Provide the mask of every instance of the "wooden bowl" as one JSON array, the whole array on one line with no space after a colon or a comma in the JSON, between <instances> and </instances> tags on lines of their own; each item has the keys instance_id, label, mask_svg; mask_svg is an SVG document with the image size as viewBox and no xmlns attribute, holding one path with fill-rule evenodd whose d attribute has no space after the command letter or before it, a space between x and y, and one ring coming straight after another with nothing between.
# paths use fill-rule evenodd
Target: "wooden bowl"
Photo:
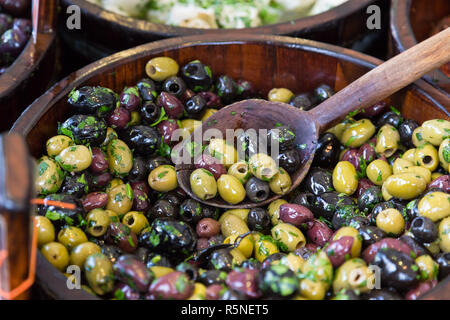
<instances>
[{"instance_id":1,"label":"wooden bowl","mask_svg":"<svg viewBox=\"0 0 450 320\"><path fill-rule=\"evenodd\" d=\"M254 28L209 30L178 27L152 23L148 21L123 16L104 9L84 0L61 0L62 12L66 12L66 8L71 5L78 5L81 9L81 30L70 30L65 26L68 15L60 14L60 34L67 48L66 52L72 61L77 59L74 53L81 55L87 60L91 62L119 51L149 42L173 37L210 34L227 34L246 33L284 35L299 37L345 46L349 46L367 34L371 34L372 38L378 39L383 38L385 29L379 30L368 30L366 26L366 20L368 16L365 9L372 4L376 4L382 8L382 13L387 12L384 16L386 22L382 25L387 25L389 0L349 0L345 3L321 14L303 18L288 22Z\"/></svg>"},{"instance_id":2,"label":"wooden bowl","mask_svg":"<svg viewBox=\"0 0 450 320\"><path fill-rule=\"evenodd\" d=\"M341 89L382 61L347 49L307 40L275 36L242 34L231 40L228 35L218 34L171 39L152 43L121 52L96 62L72 74L58 83L32 104L16 122L11 131L25 136L31 153L36 158L45 153L45 141L57 133L57 123L63 121L73 114L66 102L67 96L72 89L84 85L99 85L108 87L119 92L127 85L133 84L144 76L144 68L147 61L153 57L162 55L172 57L182 65L197 58L210 66L216 75L226 74L236 79L241 78L249 80L266 95L272 87L285 87L297 92L310 91L321 83L326 83L336 90ZM440 118L450 119L450 114L438 101L441 97L437 91L431 95L426 92L432 86L421 80L390 97L387 102L400 109L405 117L414 119L421 123L427 119ZM96 299L83 290L67 290L65 276L54 268L39 254L38 259L37 274L39 283L47 294L57 299ZM450 294L450 289L446 291L439 291L438 295Z\"/></svg>"},{"instance_id":3,"label":"wooden bowl","mask_svg":"<svg viewBox=\"0 0 450 320\"><path fill-rule=\"evenodd\" d=\"M435 0L431 1L423 0L392 0L390 12L390 37L391 41L390 48L391 54L396 54L404 51L418 43L428 38L433 30L443 18L450 15L450 2L447 0ZM445 93L450 97L450 78L444 74L441 70L438 69L424 76L424 79L440 90Z\"/></svg>"},{"instance_id":4,"label":"wooden bowl","mask_svg":"<svg viewBox=\"0 0 450 320\"><path fill-rule=\"evenodd\" d=\"M33 0L32 9L33 34L22 52L4 74L0 76L0 104L2 108L3 115L0 119L0 131L9 130L11 126L29 104L44 92L51 80L54 66L56 33L56 29L57 21L56 17L57 7L57 0L47 0L45 1Z\"/></svg>"}]
</instances>

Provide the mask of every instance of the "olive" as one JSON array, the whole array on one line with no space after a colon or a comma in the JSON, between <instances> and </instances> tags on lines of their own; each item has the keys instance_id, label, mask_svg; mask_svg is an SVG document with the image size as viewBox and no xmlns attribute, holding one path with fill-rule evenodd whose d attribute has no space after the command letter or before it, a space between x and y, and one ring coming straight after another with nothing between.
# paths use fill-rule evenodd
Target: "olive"
<instances>
[{"instance_id":1,"label":"olive","mask_svg":"<svg viewBox=\"0 0 450 320\"><path fill-rule=\"evenodd\" d=\"M196 227L196 231L198 236L201 237L209 238L216 235L220 233L220 225L216 220L209 218L203 218L197 223Z\"/></svg>"},{"instance_id":2,"label":"olive","mask_svg":"<svg viewBox=\"0 0 450 320\"><path fill-rule=\"evenodd\" d=\"M127 177L130 182L137 181L142 181L146 179L148 174L148 169L146 161L144 158L135 156L133 159L133 165Z\"/></svg>"},{"instance_id":3,"label":"olive","mask_svg":"<svg viewBox=\"0 0 450 320\"><path fill-rule=\"evenodd\" d=\"M43 216L36 216L35 218L37 230L38 230L38 247L41 247L46 244L55 240L55 229L53 225L49 219Z\"/></svg>"},{"instance_id":4,"label":"olive","mask_svg":"<svg viewBox=\"0 0 450 320\"><path fill-rule=\"evenodd\" d=\"M199 272L197 268L193 265L187 262L182 262L176 266L175 270L182 272L186 274L190 280L195 281L197 281L199 274Z\"/></svg>"},{"instance_id":5,"label":"olive","mask_svg":"<svg viewBox=\"0 0 450 320\"><path fill-rule=\"evenodd\" d=\"M403 121L404 120L402 116L392 111L390 111L383 114L378 118L377 125L379 127L381 127L387 124L392 126L396 128L400 127L399 126Z\"/></svg>"},{"instance_id":6,"label":"olive","mask_svg":"<svg viewBox=\"0 0 450 320\"><path fill-rule=\"evenodd\" d=\"M234 270L229 273L226 280L226 283L229 288L238 292L239 292L249 298L256 299L260 297L261 293L258 287L258 270L250 269L244 269L242 270Z\"/></svg>"},{"instance_id":7,"label":"olive","mask_svg":"<svg viewBox=\"0 0 450 320\"><path fill-rule=\"evenodd\" d=\"M198 281L203 284L207 286L218 284L220 285L225 283L227 277L227 273L221 270L214 269L210 269L205 271L199 275L199 277Z\"/></svg>"},{"instance_id":8,"label":"olive","mask_svg":"<svg viewBox=\"0 0 450 320\"><path fill-rule=\"evenodd\" d=\"M245 190L241 182L235 177L227 174L223 174L217 181L217 185L219 194L222 199L231 204L237 204L243 201L245 197Z\"/></svg>"},{"instance_id":9,"label":"olive","mask_svg":"<svg viewBox=\"0 0 450 320\"><path fill-rule=\"evenodd\" d=\"M180 206L179 214L181 220L194 226L203 218L203 209L201 204L197 201L193 199L186 199Z\"/></svg>"},{"instance_id":10,"label":"olive","mask_svg":"<svg viewBox=\"0 0 450 320\"><path fill-rule=\"evenodd\" d=\"M353 244L353 238L349 236L345 236L339 239L331 241L325 249L325 251L330 261L334 268L338 267L344 263L347 257L351 256L351 251Z\"/></svg>"},{"instance_id":11,"label":"olive","mask_svg":"<svg viewBox=\"0 0 450 320\"><path fill-rule=\"evenodd\" d=\"M190 176L190 184L192 192L201 200L206 200L211 199L215 197L217 193L217 183L212 173L205 169L200 168L193 171Z\"/></svg>"},{"instance_id":12,"label":"olive","mask_svg":"<svg viewBox=\"0 0 450 320\"><path fill-rule=\"evenodd\" d=\"M109 224L105 237L107 243L116 245L125 252L130 253L134 252L138 246L138 240L136 235L131 229L131 228L124 224L116 222L113 222Z\"/></svg>"},{"instance_id":13,"label":"olive","mask_svg":"<svg viewBox=\"0 0 450 320\"><path fill-rule=\"evenodd\" d=\"M369 226L371 223L369 219L364 216L357 215L349 219L348 224L348 226L352 227L358 230L363 226Z\"/></svg>"},{"instance_id":14,"label":"olive","mask_svg":"<svg viewBox=\"0 0 450 320\"><path fill-rule=\"evenodd\" d=\"M249 212L247 218L247 224L250 230L256 231L260 232L264 234L268 234L270 230L271 226L271 220L267 210L266 210L262 208L252 208Z\"/></svg>"},{"instance_id":15,"label":"olive","mask_svg":"<svg viewBox=\"0 0 450 320\"><path fill-rule=\"evenodd\" d=\"M362 256L364 260L368 263L372 263L373 260L378 251L383 248L390 248L400 252L402 252L409 256L413 252L411 247L402 241L398 239L390 238L384 238L372 244L363 251Z\"/></svg>"},{"instance_id":16,"label":"olive","mask_svg":"<svg viewBox=\"0 0 450 320\"><path fill-rule=\"evenodd\" d=\"M178 98L171 94L166 92L162 92L159 96L157 100L157 105L161 108L163 108L168 117L172 119L176 119L180 118L183 114L184 110L183 104L181 102Z\"/></svg>"},{"instance_id":17,"label":"olive","mask_svg":"<svg viewBox=\"0 0 450 320\"><path fill-rule=\"evenodd\" d=\"M402 300L401 296L397 294L397 293L390 290L384 289L376 289L364 294L363 297L366 300L382 300L380 301L389 300Z\"/></svg>"},{"instance_id":18,"label":"olive","mask_svg":"<svg viewBox=\"0 0 450 320\"><path fill-rule=\"evenodd\" d=\"M72 195L79 198L89 192L92 177L88 174L79 172L72 175L67 175L64 180L61 186L61 193Z\"/></svg>"},{"instance_id":19,"label":"olive","mask_svg":"<svg viewBox=\"0 0 450 320\"><path fill-rule=\"evenodd\" d=\"M195 159L194 163L196 168L203 168L211 172L216 180L219 179L222 174L226 174L227 172L224 165L220 163L220 160L211 156L206 154L202 154L202 155Z\"/></svg>"},{"instance_id":20,"label":"olive","mask_svg":"<svg viewBox=\"0 0 450 320\"><path fill-rule=\"evenodd\" d=\"M291 202L305 207L309 209L310 211L314 207L315 201L315 195L309 192L299 192L301 193L297 193L292 199Z\"/></svg>"},{"instance_id":21,"label":"olive","mask_svg":"<svg viewBox=\"0 0 450 320\"><path fill-rule=\"evenodd\" d=\"M62 150L63 150L72 145L73 145L73 143L72 139L66 136L62 135L57 135L47 140L46 144L46 148L48 156L53 157L54 157L60 154Z\"/></svg>"},{"instance_id":22,"label":"olive","mask_svg":"<svg viewBox=\"0 0 450 320\"><path fill-rule=\"evenodd\" d=\"M78 267L83 267L84 264L88 256L89 256L95 253L101 253L101 249L97 244L90 242L84 242L74 247L70 254L70 264L80 266Z\"/></svg>"},{"instance_id":23,"label":"olive","mask_svg":"<svg viewBox=\"0 0 450 320\"><path fill-rule=\"evenodd\" d=\"M450 273L450 253L448 252L446 253L441 253L437 256L436 261L438 263L439 267L439 279L441 280L446 278Z\"/></svg>"},{"instance_id":24,"label":"olive","mask_svg":"<svg viewBox=\"0 0 450 320\"><path fill-rule=\"evenodd\" d=\"M161 192L168 192L177 188L178 185L175 168L170 165L163 165L151 171L148 177L148 182L150 187L154 190Z\"/></svg>"},{"instance_id":25,"label":"olive","mask_svg":"<svg viewBox=\"0 0 450 320\"><path fill-rule=\"evenodd\" d=\"M92 161L92 154L90 149L83 145L73 145L75 146L70 146L63 150L59 155L54 158L58 163L65 171L72 172L78 172L82 171L86 169L91 165Z\"/></svg>"},{"instance_id":26,"label":"olive","mask_svg":"<svg viewBox=\"0 0 450 320\"><path fill-rule=\"evenodd\" d=\"M277 144L273 144L277 141L279 149L279 150L283 151L288 150L293 148L296 137L296 136L292 128L288 126L278 126L280 127L273 128L268 131L268 135L267 140L272 148Z\"/></svg>"},{"instance_id":27,"label":"olive","mask_svg":"<svg viewBox=\"0 0 450 320\"><path fill-rule=\"evenodd\" d=\"M306 111L307 111L315 107L316 103L315 104L315 99L311 94L307 93L302 93L297 95L293 96L289 102L289 104L301 110Z\"/></svg>"},{"instance_id":28,"label":"olive","mask_svg":"<svg viewBox=\"0 0 450 320\"><path fill-rule=\"evenodd\" d=\"M282 152L278 154L278 158L279 166L283 168L289 173L294 173L299 167L301 162L299 152L295 149L291 149Z\"/></svg>"},{"instance_id":29,"label":"olive","mask_svg":"<svg viewBox=\"0 0 450 320\"><path fill-rule=\"evenodd\" d=\"M412 142L412 137L414 130L418 128L419 124L414 120L409 119L403 122L399 125L398 129L400 136L400 140L402 144L409 148L413 148L414 146Z\"/></svg>"},{"instance_id":30,"label":"olive","mask_svg":"<svg viewBox=\"0 0 450 320\"><path fill-rule=\"evenodd\" d=\"M298 227L307 222L312 221L314 217L312 213L308 208L301 205L295 204L290 204L286 203L281 205L279 211L279 216L281 221L291 224Z\"/></svg>"},{"instance_id":31,"label":"olive","mask_svg":"<svg viewBox=\"0 0 450 320\"><path fill-rule=\"evenodd\" d=\"M61 271L64 272L69 263L69 254L67 248L58 242L49 242L42 247L41 250L42 255L56 268Z\"/></svg>"},{"instance_id":32,"label":"olive","mask_svg":"<svg viewBox=\"0 0 450 320\"><path fill-rule=\"evenodd\" d=\"M322 84L315 88L313 92L315 99L317 99L318 102L321 102L327 99L336 93L335 92L330 86L329 86L325 84Z\"/></svg>"},{"instance_id":33,"label":"olive","mask_svg":"<svg viewBox=\"0 0 450 320\"><path fill-rule=\"evenodd\" d=\"M337 192L326 192L316 197L312 210L316 217L323 217L326 219L331 220L338 206L342 206L349 205L353 207L354 203L353 199L345 195L341 194Z\"/></svg>"},{"instance_id":34,"label":"olive","mask_svg":"<svg viewBox=\"0 0 450 320\"><path fill-rule=\"evenodd\" d=\"M157 87L155 83L151 79L147 78L142 78L136 85L139 91L139 93L141 97L144 102L150 101L151 102L155 101L157 97Z\"/></svg>"},{"instance_id":35,"label":"olive","mask_svg":"<svg viewBox=\"0 0 450 320\"><path fill-rule=\"evenodd\" d=\"M414 237L422 243L430 243L434 241L438 238L438 231L436 226L434 222L430 219L426 217L420 216L412 219L410 230Z\"/></svg>"},{"instance_id":36,"label":"olive","mask_svg":"<svg viewBox=\"0 0 450 320\"><path fill-rule=\"evenodd\" d=\"M129 285L124 283L116 283L113 290L113 294L115 299L120 300L139 300L140 298L140 294Z\"/></svg>"},{"instance_id":37,"label":"olive","mask_svg":"<svg viewBox=\"0 0 450 320\"><path fill-rule=\"evenodd\" d=\"M159 200L158 200L153 204L148 212L148 217L150 221L153 221L154 219L166 217L169 218L177 218L178 216L177 206L167 200L161 199Z\"/></svg>"},{"instance_id":38,"label":"olive","mask_svg":"<svg viewBox=\"0 0 450 320\"><path fill-rule=\"evenodd\" d=\"M208 268L213 269L220 270L228 272L231 271L233 262L233 257L228 249L218 249L220 250L213 251L208 258Z\"/></svg>"},{"instance_id":39,"label":"olive","mask_svg":"<svg viewBox=\"0 0 450 320\"><path fill-rule=\"evenodd\" d=\"M171 94L180 99L182 97L186 90L186 85L183 79L179 77L175 76L174 76L167 78L164 82L162 86L162 90L167 92Z\"/></svg>"},{"instance_id":40,"label":"olive","mask_svg":"<svg viewBox=\"0 0 450 320\"><path fill-rule=\"evenodd\" d=\"M158 122L157 121L161 119L162 110L160 106L156 105L154 102L150 101L145 101L147 102L144 102L139 111L142 120L145 125L154 125Z\"/></svg>"},{"instance_id":41,"label":"olive","mask_svg":"<svg viewBox=\"0 0 450 320\"><path fill-rule=\"evenodd\" d=\"M108 167L108 161L107 161L105 153L99 148L92 148L92 160L91 164L89 168L91 172L96 173L102 173L107 171Z\"/></svg>"},{"instance_id":42,"label":"olive","mask_svg":"<svg viewBox=\"0 0 450 320\"><path fill-rule=\"evenodd\" d=\"M409 247L417 257L430 254L429 250L427 249L415 239L414 239L412 235L402 234L398 239Z\"/></svg>"},{"instance_id":43,"label":"olive","mask_svg":"<svg viewBox=\"0 0 450 320\"><path fill-rule=\"evenodd\" d=\"M131 209L134 197L133 192L129 184L119 184L111 189L108 193L108 200L106 206L106 210L111 210L120 215L127 213Z\"/></svg>"},{"instance_id":44,"label":"olive","mask_svg":"<svg viewBox=\"0 0 450 320\"><path fill-rule=\"evenodd\" d=\"M147 156L153 155L159 147L160 142L161 138L157 130L143 125L133 126L129 128L124 132L123 139L126 144L132 149L136 155Z\"/></svg>"},{"instance_id":45,"label":"olive","mask_svg":"<svg viewBox=\"0 0 450 320\"><path fill-rule=\"evenodd\" d=\"M115 263L124 253L120 248L114 245L105 245L101 247L101 253L105 255L111 262L111 263Z\"/></svg>"},{"instance_id":46,"label":"olive","mask_svg":"<svg viewBox=\"0 0 450 320\"><path fill-rule=\"evenodd\" d=\"M206 108L206 103L204 99L199 95L195 95L189 99L185 102L185 110L187 114L188 117L198 119Z\"/></svg>"},{"instance_id":47,"label":"olive","mask_svg":"<svg viewBox=\"0 0 450 320\"><path fill-rule=\"evenodd\" d=\"M114 279L112 266L110 260L104 255L100 253L96 253L89 256L86 260L84 264L85 276L91 289L98 295L103 295L108 293L112 291L114 287Z\"/></svg>"},{"instance_id":48,"label":"olive","mask_svg":"<svg viewBox=\"0 0 450 320\"><path fill-rule=\"evenodd\" d=\"M151 285L149 289L149 294L146 298L151 300L158 299L162 299L166 300L171 299L183 300L187 299L191 296L194 291L194 283L188 277L185 273L178 271L174 271L156 279Z\"/></svg>"},{"instance_id":49,"label":"olive","mask_svg":"<svg viewBox=\"0 0 450 320\"><path fill-rule=\"evenodd\" d=\"M383 202L383 199L380 188L376 186L373 186L363 191L361 195L359 196L357 201L359 210L362 211L366 211L371 212L371 211L375 205L381 202Z\"/></svg>"},{"instance_id":50,"label":"olive","mask_svg":"<svg viewBox=\"0 0 450 320\"><path fill-rule=\"evenodd\" d=\"M365 109L363 113L361 113L361 116L371 118L375 117L381 113L384 112L387 106L387 104L385 101L381 101L377 103L376 103L368 108ZM358 117L359 113L357 116Z\"/></svg>"},{"instance_id":51,"label":"olive","mask_svg":"<svg viewBox=\"0 0 450 320\"><path fill-rule=\"evenodd\" d=\"M363 144L359 149L358 152L358 165L361 167L363 165L363 161L365 161L367 165L368 164L373 161L373 160L376 159L375 145L371 142Z\"/></svg>"},{"instance_id":52,"label":"olive","mask_svg":"<svg viewBox=\"0 0 450 320\"><path fill-rule=\"evenodd\" d=\"M261 270L258 276L258 284L260 289L264 296L272 297L287 298L291 297L296 294L299 289L299 282L294 272L287 267L283 265L269 265Z\"/></svg>"},{"instance_id":53,"label":"olive","mask_svg":"<svg viewBox=\"0 0 450 320\"><path fill-rule=\"evenodd\" d=\"M358 171L360 171L360 164L359 153L358 149L353 148L351 149L347 149L342 156L341 161L346 161L352 164L354 168ZM340 165L339 162L338 162L339 166Z\"/></svg>"},{"instance_id":54,"label":"olive","mask_svg":"<svg viewBox=\"0 0 450 320\"><path fill-rule=\"evenodd\" d=\"M193 60L195 61L190 62L184 66L181 71L182 77L186 83L189 88L196 92L205 91L209 91L213 83L212 73L210 68L198 60Z\"/></svg>"},{"instance_id":55,"label":"olive","mask_svg":"<svg viewBox=\"0 0 450 320\"><path fill-rule=\"evenodd\" d=\"M13 18L8 14L2 12L1 14L0 12L0 34L2 34L7 30L11 28L13 24Z\"/></svg>"},{"instance_id":56,"label":"olive","mask_svg":"<svg viewBox=\"0 0 450 320\"><path fill-rule=\"evenodd\" d=\"M150 78L155 81L163 81L172 76L174 76L178 73L179 67L177 62L173 59L169 57L155 57L148 61L145 67L145 71Z\"/></svg>"},{"instance_id":57,"label":"olive","mask_svg":"<svg viewBox=\"0 0 450 320\"><path fill-rule=\"evenodd\" d=\"M248 159L254 155L258 153L258 150L267 150L267 141L264 141L264 139L259 139L259 136L253 131L248 130L238 134L237 139L237 143L238 159Z\"/></svg>"},{"instance_id":58,"label":"olive","mask_svg":"<svg viewBox=\"0 0 450 320\"><path fill-rule=\"evenodd\" d=\"M158 266L170 268L172 267L172 265L167 257L161 255L157 253L149 253L145 258L144 263L146 263L147 268L152 268L150 267ZM144 249L148 250L149 249L143 248Z\"/></svg>"},{"instance_id":59,"label":"olive","mask_svg":"<svg viewBox=\"0 0 450 320\"><path fill-rule=\"evenodd\" d=\"M340 149L341 144L337 138L333 133L327 132L320 137L317 143L316 147L316 151L312 165L321 167L330 168L334 167L338 161L339 157ZM280 161L280 166L288 170L283 166Z\"/></svg>"},{"instance_id":60,"label":"olive","mask_svg":"<svg viewBox=\"0 0 450 320\"><path fill-rule=\"evenodd\" d=\"M172 137L173 133L178 131L179 127L177 122L173 119L167 119L169 120L164 120L160 122L157 126L157 128L162 137L164 143L171 145L175 143L174 142L178 141L177 139L181 138L179 136L175 137Z\"/></svg>"},{"instance_id":61,"label":"olive","mask_svg":"<svg viewBox=\"0 0 450 320\"><path fill-rule=\"evenodd\" d=\"M122 282L127 284L134 290L141 292L146 292L150 284L154 278L154 276L151 271L147 268L145 264L140 261L135 257L131 255L122 255L113 265L113 269L116 279Z\"/></svg>"},{"instance_id":62,"label":"olive","mask_svg":"<svg viewBox=\"0 0 450 320\"><path fill-rule=\"evenodd\" d=\"M376 222L376 218L381 211L391 208L394 208L394 204L390 202L381 202L377 204L376 204L371 211L369 218L371 222L371 223L375 224Z\"/></svg>"},{"instance_id":63,"label":"olive","mask_svg":"<svg viewBox=\"0 0 450 320\"><path fill-rule=\"evenodd\" d=\"M220 109L222 106L220 99L215 93L207 91L203 91L205 92L199 92L198 95L200 95L205 101L207 105L207 108L214 108L208 110L213 110Z\"/></svg>"},{"instance_id":64,"label":"olive","mask_svg":"<svg viewBox=\"0 0 450 320\"><path fill-rule=\"evenodd\" d=\"M78 114L69 118L64 122L61 125L58 130L58 134L63 134L72 138L75 144L83 144L93 146L98 146L105 140L106 136L107 128L106 123L102 120L92 115L88 115Z\"/></svg>"},{"instance_id":65,"label":"olive","mask_svg":"<svg viewBox=\"0 0 450 320\"><path fill-rule=\"evenodd\" d=\"M110 127L114 129L123 129L127 127L131 120L131 113L126 109L122 107L121 107L114 109L107 119L107 122Z\"/></svg>"},{"instance_id":66,"label":"olive","mask_svg":"<svg viewBox=\"0 0 450 320\"><path fill-rule=\"evenodd\" d=\"M338 229L349 224L350 219L354 218L356 215L357 208L353 205L338 205L332 219L332 222L333 228Z\"/></svg>"},{"instance_id":67,"label":"olive","mask_svg":"<svg viewBox=\"0 0 450 320\"><path fill-rule=\"evenodd\" d=\"M150 202L146 193L138 189L137 190L133 190L134 195L132 209L136 211L146 212L150 207Z\"/></svg>"},{"instance_id":68,"label":"olive","mask_svg":"<svg viewBox=\"0 0 450 320\"><path fill-rule=\"evenodd\" d=\"M182 260L190 255L196 247L197 242L197 238L193 229L189 225L182 221L178 221L171 218L157 218L152 223L149 229L143 231L140 236L140 243L149 249L164 254L168 254L174 260Z\"/></svg>"},{"instance_id":69,"label":"olive","mask_svg":"<svg viewBox=\"0 0 450 320\"><path fill-rule=\"evenodd\" d=\"M231 166L228 170L228 174L234 176L243 184L247 183L248 179L252 176L249 172L248 165L245 161L239 161Z\"/></svg>"},{"instance_id":70,"label":"olive","mask_svg":"<svg viewBox=\"0 0 450 320\"><path fill-rule=\"evenodd\" d=\"M130 112L134 111L140 107L142 101L141 100L137 87L126 87L123 91L119 96L119 98L120 106L126 109Z\"/></svg>"},{"instance_id":71,"label":"olive","mask_svg":"<svg viewBox=\"0 0 450 320\"><path fill-rule=\"evenodd\" d=\"M326 169L318 168L312 168L302 183L305 189L313 194L317 196L327 192L334 191L333 184L332 173Z\"/></svg>"},{"instance_id":72,"label":"olive","mask_svg":"<svg viewBox=\"0 0 450 320\"><path fill-rule=\"evenodd\" d=\"M270 190L274 193L278 195L284 195L289 192L290 189L292 185L292 181L290 176L284 169L280 167L277 174L270 180L269 184Z\"/></svg>"},{"instance_id":73,"label":"olive","mask_svg":"<svg viewBox=\"0 0 450 320\"><path fill-rule=\"evenodd\" d=\"M268 183L259 179L255 177L251 177L247 182L245 186L245 191L247 196L251 201L255 202L259 202L263 201L267 199L270 193L270 189Z\"/></svg>"},{"instance_id":74,"label":"olive","mask_svg":"<svg viewBox=\"0 0 450 320\"><path fill-rule=\"evenodd\" d=\"M58 228L64 225L70 225L79 226L87 222L84 219L84 213L80 201L76 197L72 195L62 194L52 194L44 197L44 205L38 205L38 213L45 216L47 218ZM64 208L60 206L56 206L52 204L47 204L49 200L71 204L75 205L75 208Z\"/></svg>"},{"instance_id":75,"label":"olive","mask_svg":"<svg viewBox=\"0 0 450 320\"><path fill-rule=\"evenodd\" d=\"M378 251L373 260L372 263L380 267L381 269L381 279L382 285L393 287L400 290L404 290L415 286L418 282L418 268L415 264L414 260L407 254L390 248L383 248Z\"/></svg>"},{"instance_id":76,"label":"olive","mask_svg":"<svg viewBox=\"0 0 450 320\"><path fill-rule=\"evenodd\" d=\"M28 40L29 36L21 30L17 28L13 28L6 31L1 35L0 42L0 59L3 64L11 64L17 56L18 56L25 46Z\"/></svg>"}]
</instances>

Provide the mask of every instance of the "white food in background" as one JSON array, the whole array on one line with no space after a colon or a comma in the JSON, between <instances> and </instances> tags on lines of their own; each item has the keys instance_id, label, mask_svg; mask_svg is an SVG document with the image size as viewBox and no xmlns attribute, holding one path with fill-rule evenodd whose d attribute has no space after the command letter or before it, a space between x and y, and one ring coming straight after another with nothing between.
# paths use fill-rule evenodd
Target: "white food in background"
<instances>
[{"instance_id":1,"label":"white food in background","mask_svg":"<svg viewBox=\"0 0 450 320\"><path fill-rule=\"evenodd\" d=\"M148 1L146 0L101 0L102 7L108 10L119 14L131 16L138 16L143 6Z\"/></svg>"},{"instance_id":2,"label":"white food in background","mask_svg":"<svg viewBox=\"0 0 450 320\"><path fill-rule=\"evenodd\" d=\"M323 12L327 11L333 8L342 4L348 0L317 0L315 5L314 6L311 10L309 14L312 15L319 14Z\"/></svg>"},{"instance_id":3,"label":"white food in background","mask_svg":"<svg viewBox=\"0 0 450 320\"><path fill-rule=\"evenodd\" d=\"M259 13L258 9L252 6L243 4L229 5L225 5L227 4L221 6L216 10L217 14L217 20L219 24L224 28L237 28L256 27L261 25L261 21L259 17Z\"/></svg>"},{"instance_id":4,"label":"white food in background","mask_svg":"<svg viewBox=\"0 0 450 320\"><path fill-rule=\"evenodd\" d=\"M199 28L216 28L218 27L215 21L215 16L213 8L204 9L197 6L193 5L174 5L168 13L168 15L166 23L172 25L176 25L184 27Z\"/></svg>"}]
</instances>

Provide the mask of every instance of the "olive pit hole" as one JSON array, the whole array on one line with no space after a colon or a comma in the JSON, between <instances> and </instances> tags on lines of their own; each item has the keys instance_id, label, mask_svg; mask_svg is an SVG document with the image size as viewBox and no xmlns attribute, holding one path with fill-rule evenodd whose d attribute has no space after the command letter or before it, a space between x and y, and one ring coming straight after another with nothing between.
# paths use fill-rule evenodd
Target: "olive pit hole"
<instances>
[{"instance_id":1,"label":"olive pit hole","mask_svg":"<svg viewBox=\"0 0 450 320\"><path fill-rule=\"evenodd\" d=\"M150 75L151 73L152 75L156 73L156 68L154 66L150 66L148 71Z\"/></svg>"},{"instance_id":2,"label":"olive pit hole","mask_svg":"<svg viewBox=\"0 0 450 320\"><path fill-rule=\"evenodd\" d=\"M257 198L261 198L265 197L266 193L265 191L261 190L259 192L258 190L256 194Z\"/></svg>"},{"instance_id":3,"label":"olive pit hole","mask_svg":"<svg viewBox=\"0 0 450 320\"><path fill-rule=\"evenodd\" d=\"M413 224L413 227L418 228L422 227L423 225L423 220L421 219L416 219Z\"/></svg>"},{"instance_id":4,"label":"olive pit hole","mask_svg":"<svg viewBox=\"0 0 450 320\"><path fill-rule=\"evenodd\" d=\"M197 66L195 65L189 65L186 70L187 70L188 73L192 74L197 72Z\"/></svg>"},{"instance_id":5,"label":"olive pit hole","mask_svg":"<svg viewBox=\"0 0 450 320\"><path fill-rule=\"evenodd\" d=\"M100 226L98 225L94 227L93 228L94 233L99 234L101 234L103 231L103 226Z\"/></svg>"},{"instance_id":6,"label":"olive pit hole","mask_svg":"<svg viewBox=\"0 0 450 320\"><path fill-rule=\"evenodd\" d=\"M238 172L243 174L247 172L246 168L244 167L240 167L239 169L238 167Z\"/></svg>"},{"instance_id":7,"label":"olive pit hole","mask_svg":"<svg viewBox=\"0 0 450 320\"><path fill-rule=\"evenodd\" d=\"M432 157L427 155L427 157L426 155L423 159L423 163L426 164L430 164L432 161L433 160Z\"/></svg>"},{"instance_id":8,"label":"olive pit hole","mask_svg":"<svg viewBox=\"0 0 450 320\"><path fill-rule=\"evenodd\" d=\"M134 218L133 217L129 217L127 220L127 224L129 225L133 225L134 223Z\"/></svg>"},{"instance_id":9,"label":"olive pit hole","mask_svg":"<svg viewBox=\"0 0 450 320\"><path fill-rule=\"evenodd\" d=\"M179 85L175 83L171 83L173 84L170 84L169 89L171 92L178 92L179 88Z\"/></svg>"}]
</instances>

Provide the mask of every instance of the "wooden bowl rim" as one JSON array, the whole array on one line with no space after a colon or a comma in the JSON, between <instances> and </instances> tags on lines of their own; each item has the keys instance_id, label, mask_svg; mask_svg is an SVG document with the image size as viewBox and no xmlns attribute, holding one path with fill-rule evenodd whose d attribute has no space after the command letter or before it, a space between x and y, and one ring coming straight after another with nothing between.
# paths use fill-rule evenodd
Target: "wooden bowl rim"
<instances>
[{"instance_id":1,"label":"wooden bowl rim","mask_svg":"<svg viewBox=\"0 0 450 320\"><path fill-rule=\"evenodd\" d=\"M412 28L410 17L410 12L411 8L412 0L391 0L390 17L390 28L393 44L398 51L402 52L412 47L418 43L414 32ZM447 97L450 97L450 93L448 93L432 81L426 74L423 78L433 85L433 87L437 89L447 95ZM439 70L437 72L443 77L447 77Z\"/></svg>"},{"instance_id":2,"label":"wooden bowl rim","mask_svg":"<svg viewBox=\"0 0 450 320\"><path fill-rule=\"evenodd\" d=\"M291 21L251 28L235 29L202 29L178 27L161 24L153 23L146 20L141 20L125 16L106 10L99 6L84 0L69 0L71 4L77 5L84 9L84 13L94 18L104 20L111 24L143 34L150 32L157 35L165 37L172 37L209 34L226 33L251 33L274 34L289 34L307 29L309 31L319 29L331 23L335 20L346 17L359 10L375 2L375 0L349 0L342 4L320 14L309 16Z\"/></svg>"},{"instance_id":3,"label":"wooden bowl rim","mask_svg":"<svg viewBox=\"0 0 450 320\"><path fill-rule=\"evenodd\" d=\"M217 34L215 35L194 36L168 39L146 44L120 52L97 61L64 78L31 104L16 121L10 132L20 134L25 137L44 114L53 106L55 102L66 96L72 89L91 77L100 73L107 72L110 65L117 62L126 63L137 59L150 53L154 54L165 51L200 45L255 44L282 46L327 55L368 68L372 68L383 62L378 59L349 49L310 40L280 36L259 35L251 34L241 34L231 40L228 34ZM49 292L53 292L58 298L90 300L100 299L83 290L66 290L62 293L54 293L59 289L66 288L67 279L64 274L55 269L39 251L37 258L37 277L39 284ZM450 116L449 112L439 102L441 97L435 93L431 96L428 92L429 86L424 80L419 80L409 86L409 90L416 90L436 104L438 108ZM450 283L450 276L443 281Z\"/></svg>"},{"instance_id":4,"label":"wooden bowl rim","mask_svg":"<svg viewBox=\"0 0 450 320\"><path fill-rule=\"evenodd\" d=\"M56 20L53 15L45 11L50 7L49 6L43 5L39 7L39 15L33 15L33 7L32 10L32 19L33 31L26 45L20 54L16 59L11 66L9 66L6 72L0 76L0 98L10 95L15 90L34 72L48 52L50 48L56 39ZM38 21L39 17L44 17L44 20ZM55 2L55 0L45 0L47 1ZM32 6L34 6L35 2L34 0Z\"/></svg>"}]
</instances>

